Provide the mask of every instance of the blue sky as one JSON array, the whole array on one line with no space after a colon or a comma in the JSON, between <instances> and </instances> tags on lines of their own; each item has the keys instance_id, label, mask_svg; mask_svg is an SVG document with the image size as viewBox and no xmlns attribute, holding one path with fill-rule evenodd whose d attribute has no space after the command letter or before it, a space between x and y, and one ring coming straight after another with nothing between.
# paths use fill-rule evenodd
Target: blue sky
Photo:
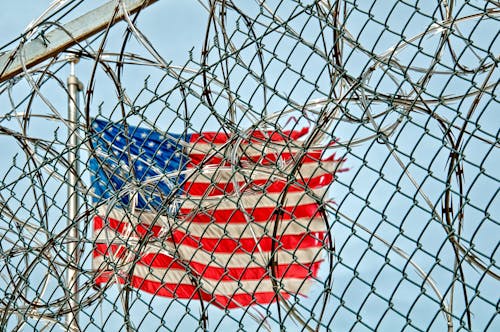
<instances>
[{"instance_id":1,"label":"blue sky","mask_svg":"<svg viewBox=\"0 0 500 332\"><path fill-rule=\"evenodd\" d=\"M368 331L380 324L379 331L400 330L410 317L417 329L443 330L445 324L431 290L405 260L350 221L374 231L383 238L408 252L419 265L432 276L441 292L447 293L454 259L441 224L430 216L429 207L383 143L373 140L351 147L348 140L375 133L368 123L361 125L338 121L329 132L346 143L336 152L346 157L350 172L342 174L330 192L341 213L330 215L337 252L334 274L333 295L326 309L334 330ZM498 182L495 169L500 161L498 152L477 139L468 139L463 146L466 201L463 239L467 243L471 242L487 262L498 261ZM207 25L207 15L197 1L170 1L162 0L144 11L138 25L166 61L181 66L188 62L190 49L196 62L200 59L200 45ZM389 142L398 149L400 158L436 207L440 208L450 149L441 139L441 128L424 114L413 111ZM371 1L357 2L358 9L351 12L347 26L365 48L380 54L398 42L402 35L413 36L429 27L436 3L417 2L420 7L419 15L413 15L413 2L398 3L397 10L388 13L394 1L380 1L370 10ZM295 41L271 34L262 39L268 50L277 49L276 54L266 53L267 79L279 92L300 102L323 96L329 83L319 56L309 57L310 50L306 47L293 48ZM143 110L149 119L158 118L156 126L164 130L179 131L183 124L172 120L181 99L173 80L162 81L164 72L154 69L129 66L124 73L125 90L138 105L147 105L154 94L164 94L164 100L155 101ZM141 317L146 316L146 325L154 326L165 320L170 328L192 329L198 325L198 303L189 304L190 313L184 313L184 303L138 293L138 301L133 304L134 324L141 326ZM51 0L5 1L0 12L0 46L18 37L29 23L49 7ZM476 271L464 262L476 327L481 330L491 318L500 295L498 283ZM474 87L470 83L471 75L434 75L428 84L427 96L461 95L481 84L484 72L474 76ZM116 94L109 78L100 70L90 113L118 119ZM469 128L494 140L498 132L498 100L488 95L479 103L480 115L472 118ZM409 46L397 55L402 63L424 67L431 63L439 34L434 34ZM100 308L92 307L81 319L87 323L93 317L113 330L122 326L123 318L113 307L118 293L113 288ZM382 65L376 69L366 84L381 94L392 94L399 89L411 91L408 81L397 69L390 73L402 81L394 83ZM475 31L473 23L460 25L461 32L474 42L483 58L488 45L493 44L492 52L498 54L498 36L488 32L494 22L486 20ZM241 100L259 111L263 107L262 94L242 68L235 65L233 87L240 86ZM242 325L251 329L256 323L241 310L227 314L212 307L210 328L236 329L242 316ZM356 78L374 62L366 53L347 47L345 71ZM217 123L202 106L197 105L195 96L188 100L193 108L193 130L215 130ZM447 106L436 106L433 110L460 126L461 118L474 99L469 97L464 103L455 102ZM65 115L66 103L64 94L57 86L48 84L43 90L53 104ZM52 138L57 125L35 120L29 131L34 135ZM455 37L454 45L463 51L459 61L471 68L478 65L474 53ZM122 23L114 29L106 50L117 52L126 26ZM87 88L93 62L83 59L76 67L78 75ZM301 303L304 312L313 308L323 289L320 284ZM4 154L9 161L20 149L2 138L0 144L5 144ZM288 106L284 97L269 100L268 108L278 110ZM362 116L364 109L352 101L346 107L353 115ZM308 22L306 15L299 15L290 25L297 30ZM240 53L243 60L251 62L255 54L253 47L247 47ZM129 50L151 57L137 41L131 41ZM378 120L384 125L396 120L402 109ZM14 92L15 99L30 91L22 81ZM301 70L304 80L295 72L285 72L282 61L286 57L291 68ZM475 11L474 7L456 5L456 16ZM51 113L38 98L35 109L41 114ZM387 104L372 104L372 113L386 111ZM319 27L307 25L304 36L312 37ZM160 308L160 317L148 314L149 307ZM459 318L465 305L458 300L455 309ZM0 106L7 111L11 108L5 98L0 100ZM313 88L305 79L316 81L320 88L312 93ZM101 1L90 0L83 8L90 9ZM255 15L255 8L248 2L243 7ZM408 76L417 80L422 73L412 71ZM324 264L320 276L325 279L329 271ZM491 332L500 327L498 318L490 327ZM64 81L69 70L65 67L59 75ZM453 191L457 207L457 183L453 182ZM244 118L240 127L250 126L251 121ZM450 63L450 55L445 53L442 63ZM57 200L64 200L64 193L57 192ZM365 26L368 16L369 10L374 18ZM7 162L0 170L7 173L9 166ZM291 8L283 4L283 16ZM257 31L263 34L267 28L258 26ZM234 40L245 45L241 35ZM219 100L217 106L223 109L226 104ZM53 190L58 187L55 181L49 184ZM499 78L496 70L491 81ZM131 117L131 121L142 121L137 117ZM456 329L461 324L454 319ZM297 328L290 324L291 332Z\"/></svg>"}]
</instances>

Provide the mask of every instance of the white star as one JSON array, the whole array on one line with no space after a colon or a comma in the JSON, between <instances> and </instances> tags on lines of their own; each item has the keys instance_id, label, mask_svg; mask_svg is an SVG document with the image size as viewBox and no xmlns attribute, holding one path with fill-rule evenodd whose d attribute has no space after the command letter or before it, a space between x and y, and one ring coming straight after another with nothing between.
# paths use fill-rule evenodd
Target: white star
<instances>
[{"instance_id":1,"label":"white star","mask_svg":"<svg viewBox=\"0 0 500 332\"><path fill-rule=\"evenodd\" d=\"M141 171L143 168L143 166L142 165L138 165L137 168L137 170Z\"/></svg>"},{"instance_id":2,"label":"white star","mask_svg":"<svg viewBox=\"0 0 500 332\"><path fill-rule=\"evenodd\" d=\"M166 149L171 149L172 146L169 142L166 147L168 148Z\"/></svg>"},{"instance_id":3,"label":"white star","mask_svg":"<svg viewBox=\"0 0 500 332\"><path fill-rule=\"evenodd\" d=\"M121 141L121 137L119 136L117 136L116 139L116 141Z\"/></svg>"},{"instance_id":4,"label":"white star","mask_svg":"<svg viewBox=\"0 0 500 332\"><path fill-rule=\"evenodd\" d=\"M148 145L150 147L152 147L156 144L153 142L149 142Z\"/></svg>"},{"instance_id":5,"label":"white star","mask_svg":"<svg viewBox=\"0 0 500 332\"><path fill-rule=\"evenodd\" d=\"M160 149L157 153L158 156L161 156L162 155L162 151Z\"/></svg>"},{"instance_id":6,"label":"white star","mask_svg":"<svg viewBox=\"0 0 500 332\"><path fill-rule=\"evenodd\" d=\"M140 138L146 138L147 136L147 134L143 132L143 134L142 132L140 136L142 137Z\"/></svg>"}]
</instances>

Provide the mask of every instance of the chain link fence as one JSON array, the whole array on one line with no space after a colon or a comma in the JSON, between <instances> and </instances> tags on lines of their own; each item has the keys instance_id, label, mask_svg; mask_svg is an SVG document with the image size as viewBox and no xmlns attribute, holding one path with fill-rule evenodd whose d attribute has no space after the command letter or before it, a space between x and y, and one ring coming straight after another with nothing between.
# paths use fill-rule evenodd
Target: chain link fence
<instances>
[{"instance_id":1,"label":"chain link fence","mask_svg":"<svg viewBox=\"0 0 500 332\"><path fill-rule=\"evenodd\" d=\"M16 39L0 48L7 63L0 71L0 150L0 325L4 331L146 331L236 330L255 331L499 331L499 286L498 153L498 67L500 2L494 1L329 1L206 1L145 3L135 12L125 10L132 1L111 1L108 23L97 33L74 41L72 46L35 65L29 65L30 42L50 47L50 31L67 33L68 22L97 7L98 1L56 1ZM9 64L20 62L20 73L7 76Z\"/></svg>"}]
</instances>

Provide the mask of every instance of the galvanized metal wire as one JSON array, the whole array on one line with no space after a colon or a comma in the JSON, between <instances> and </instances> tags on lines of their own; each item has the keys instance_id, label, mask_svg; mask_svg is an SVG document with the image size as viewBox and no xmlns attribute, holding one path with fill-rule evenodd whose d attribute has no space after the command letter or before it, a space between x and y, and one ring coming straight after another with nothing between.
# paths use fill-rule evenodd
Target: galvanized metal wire
<instances>
[{"instance_id":1,"label":"galvanized metal wire","mask_svg":"<svg viewBox=\"0 0 500 332\"><path fill-rule=\"evenodd\" d=\"M379 0L365 1L240 1L212 0L175 3L160 1L132 15L126 12L123 2L116 0L116 12L124 13L124 20L34 66L23 66L23 72L0 83L0 141L1 147L0 198L0 323L2 330L160 331L197 330L378 331L500 331L498 309L500 292L498 178L499 150L498 83L500 2L466 0L428 1ZM207 301L165 298L133 288L129 284L112 283L100 288L94 284L92 217L97 214L88 162L96 153L91 141L99 135L91 126L94 119L146 128L156 132L181 134L219 131L235 138L226 155L236 174L242 152L238 148L253 130L270 130L275 132L310 127L302 149L320 149L343 160L349 171L337 173L322 202L327 237L321 251L322 265L308 292L272 303L224 310ZM56 1L17 38L0 49L22 59L25 46L97 5L91 1ZM77 61L76 73L82 84L76 124L67 117L69 63ZM75 194L79 202L76 219L68 216L68 185L71 174L76 176ZM300 158L285 171L268 168L276 177L293 178L301 164ZM173 52L180 38L193 47L181 57ZM134 183L134 190L151 191L151 183ZM76 288L68 281L67 270L78 273ZM121 243L132 251L141 249L124 238ZM77 144L70 144L68 128L74 128ZM114 192L108 202L119 201L121 192ZM70 162L69 153L76 151L78 158ZM79 321L67 322L68 312ZM286 192L276 204L284 205Z\"/></svg>"}]
</instances>

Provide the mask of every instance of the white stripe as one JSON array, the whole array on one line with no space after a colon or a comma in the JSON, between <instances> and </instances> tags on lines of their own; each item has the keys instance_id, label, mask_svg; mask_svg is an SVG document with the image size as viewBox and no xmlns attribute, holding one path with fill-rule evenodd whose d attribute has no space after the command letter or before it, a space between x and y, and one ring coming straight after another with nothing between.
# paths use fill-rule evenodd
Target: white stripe
<instances>
[{"instance_id":1,"label":"white stripe","mask_svg":"<svg viewBox=\"0 0 500 332\"><path fill-rule=\"evenodd\" d=\"M253 238L253 233L258 237L266 236L269 237L274 233L275 221L266 221L268 222L234 223L189 223L179 224L173 229L188 234L194 238L215 239L226 238L230 237L236 240L240 238ZM294 220L282 220L277 228L277 236L286 235L300 235L308 233L316 233L325 232L325 227L324 220L320 218L302 218ZM158 237L166 236L169 230L168 226L157 223L155 225L162 227L161 233ZM133 225L137 225L137 221L131 224L129 233L133 234ZM141 226L146 228L150 225L141 222ZM102 229L110 229L105 226ZM100 230L95 231L100 233Z\"/></svg>"},{"instance_id":2,"label":"white stripe","mask_svg":"<svg viewBox=\"0 0 500 332\"><path fill-rule=\"evenodd\" d=\"M128 252L132 252L136 254L140 252L141 256L148 254L162 254L168 256L173 257L174 255L184 261L191 262L195 262L209 267L220 268L244 268L253 267L266 268L271 261L271 254L268 250L260 252L257 248L254 252L248 253L244 252L230 253L223 253L208 251L201 248L194 248L189 246L176 244L175 248L173 243L169 241L164 241L161 243L149 242L145 245L136 238L124 238L111 231L101 231L95 239L95 243L100 243L109 245L114 244L122 245L128 249ZM275 256L278 260L278 264L310 264L322 259L321 247L312 247L300 249L290 250L279 249L275 250ZM109 258L113 260L120 261L115 258Z\"/></svg>"},{"instance_id":3,"label":"white stripe","mask_svg":"<svg viewBox=\"0 0 500 332\"><path fill-rule=\"evenodd\" d=\"M180 208L198 211L209 210L234 210L242 208L246 209L259 208L275 208L278 203L282 201L283 193L265 193L245 192L241 195L220 195L200 198L194 197L181 196L182 198ZM309 194L300 191L285 193L285 197L284 204L291 207L301 205L317 203L322 201L329 187L323 187L325 188L311 189Z\"/></svg>"},{"instance_id":4,"label":"white stripe","mask_svg":"<svg viewBox=\"0 0 500 332\"><path fill-rule=\"evenodd\" d=\"M222 154L226 150L228 150L230 156L231 149L238 148L237 155L261 156L264 154L275 154L290 153L297 154L303 151L303 141L293 140L291 139L279 141L267 141L263 140L248 142L243 142L236 146L236 140L229 143L218 143L208 142L205 140L201 139L195 142L190 142L186 148L186 152L189 154L211 154L217 151Z\"/></svg>"},{"instance_id":5,"label":"white stripe","mask_svg":"<svg viewBox=\"0 0 500 332\"><path fill-rule=\"evenodd\" d=\"M201 238L221 238L229 236L235 239L242 238L253 238L253 232L257 236L266 236L271 237L273 233L275 225L275 221L257 222L249 223L230 223L226 224L220 223L192 223L181 226L177 230L187 233L188 231L190 236ZM319 218L309 219L311 218L302 218L294 220L282 220L277 228L277 236L286 235L299 235L307 233L314 233L325 232L325 224L323 219Z\"/></svg>"},{"instance_id":6,"label":"white stripe","mask_svg":"<svg viewBox=\"0 0 500 332\"><path fill-rule=\"evenodd\" d=\"M332 148L332 142L329 144L323 144L319 143L327 136L322 134L317 137L311 146L304 148L304 141L294 140L290 139L282 141L274 141L244 142L236 146L236 141L229 143L214 143L201 139L194 142L190 142L186 144L185 150L188 155L202 155L229 159L234 154L240 158L246 158L250 157L253 159L256 157L260 158L266 155L277 155L281 157L282 154L292 154L292 157L287 156L287 159L293 159L293 156L299 156L303 153L308 153L327 150Z\"/></svg>"},{"instance_id":7,"label":"white stripe","mask_svg":"<svg viewBox=\"0 0 500 332\"><path fill-rule=\"evenodd\" d=\"M289 165L282 169L279 169L274 165L268 167L256 165L255 167L239 169L234 170L229 167L213 167L207 166L200 169L193 168L195 174L190 176L188 181L194 183L228 183L232 181L238 181L236 182L267 180L269 184L276 180L287 180L286 177L293 169L294 165ZM296 179L300 181L303 177L307 184L307 179L320 176L326 174L332 174L342 167L343 162L333 161L329 162L307 163L301 165L298 169Z\"/></svg>"},{"instance_id":8,"label":"white stripe","mask_svg":"<svg viewBox=\"0 0 500 332\"><path fill-rule=\"evenodd\" d=\"M250 280L246 279L240 280L212 280L202 277L199 281L201 287L207 294L226 296L230 297L236 294L252 294L258 292L274 292L271 280L263 275L261 280ZM167 284L175 284L180 286L185 285L193 286L189 279L189 275L185 270L173 269L153 268L142 265L136 265L133 271L133 275L147 280ZM312 279L284 278L277 282L282 283L284 291L292 293L305 292L309 289L313 281ZM105 266L105 257L95 257L96 264L103 264L100 266ZM123 266L123 271L129 271L130 266Z\"/></svg>"},{"instance_id":9,"label":"white stripe","mask_svg":"<svg viewBox=\"0 0 500 332\"><path fill-rule=\"evenodd\" d=\"M251 224L243 222L215 223L205 223L189 222L178 220L164 216L159 216L153 213L138 213L134 215L130 213L126 213L122 210L118 208L112 209L107 215L105 206L99 207L99 216L104 220L108 218L132 224L131 228L140 224L146 227L152 224L164 228L164 234L167 234L170 228L187 233L195 237L212 238L220 238L226 236L227 233L235 238L252 238L252 229L257 235L264 235L271 236L275 226L275 220L270 220L263 222L258 222L252 221ZM325 226L323 218L307 218L287 219L281 220L277 230L277 235L298 235L310 232L325 232Z\"/></svg>"}]
</instances>

